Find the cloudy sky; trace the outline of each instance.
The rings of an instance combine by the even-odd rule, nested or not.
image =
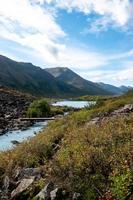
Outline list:
[[[19,61],[31,62],[43,68],[48,67],[54,67],[58,66],[71,68],[85,78],[92,81],[109,83],[117,85],[133,85],[133,0],[0,0],[0,54],[4,55]]]

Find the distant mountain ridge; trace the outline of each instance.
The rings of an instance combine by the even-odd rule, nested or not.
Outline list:
[[[113,95],[120,94],[110,89],[109,85],[102,83],[94,83],[90,81],[84,79],[74,72],[68,68],[49,68],[43,69],[32,64],[31,63],[17,62],[8,58],[4,56],[0,55],[0,85],[19,90],[20,91],[37,95],[49,97],[59,97],[63,98],[80,96],[85,95]],[[123,90],[124,91],[128,89],[124,86],[122,86],[121,91]],[[116,86],[111,86],[114,87]]]
[[[101,82],[97,84],[99,85],[99,86],[104,89],[108,91],[113,93],[115,95],[120,95],[127,92],[131,89],[133,88],[129,86],[122,86],[118,87],[108,84],[106,84]]]
[[[64,83],[57,80],[50,74],[46,71],[42,69],[39,67],[37,67],[30,63],[17,62],[10,59],[4,56],[0,56],[0,85],[5,86],[25,92],[38,95],[50,97],[57,97],[78,96],[78,92],[80,95],[85,94],[81,91],[76,89],[76,88]]]
[[[56,78],[61,81],[63,81],[68,84],[73,85],[77,88],[84,90],[88,92],[89,90],[89,94],[92,95],[96,95],[96,94],[100,95],[105,94],[116,95],[120,95],[126,92],[131,89],[131,87],[121,86],[122,87],[117,87],[109,84],[101,83],[96,83],[86,80],[68,68],[65,68],[58,67],[54,68],[50,68],[44,69]]]
[[[105,89],[100,87],[97,83],[94,83],[90,81],[86,80],[71,70],[72,69],[66,68],[57,67],[55,68],[46,68],[45,70],[55,77],[57,80],[62,81],[63,81],[68,84],[77,88],[78,89],[85,91],[86,91],[86,94],[93,95],[111,95],[114,93],[107,91],[109,90],[105,90]]]

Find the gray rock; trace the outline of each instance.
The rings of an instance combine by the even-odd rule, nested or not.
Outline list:
[[[13,140],[10,142],[14,145],[19,145],[21,143],[16,140]]]
[[[54,190],[50,192],[50,196],[51,200],[62,200],[63,197],[62,188],[58,188],[54,189]]]
[[[51,182],[50,182],[44,187],[45,188],[41,190],[36,196],[36,198],[39,198],[43,200],[43,199],[46,200],[51,200],[50,197],[51,190],[52,192],[54,189],[54,184]]]
[[[76,200],[81,200],[81,194],[80,193],[76,193],[76,191],[73,195],[73,198],[71,199]]]
[[[15,199],[15,197],[20,195],[29,188],[29,186],[33,183],[34,179],[34,177],[30,177],[29,179],[25,179],[21,180],[21,181],[16,189],[12,191],[11,195],[11,199]]]
[[[123,107],[114,111],[112,114],[115,115],[124,114],[122,113],[126,114],[127,112],[127,114],[133,111],[133,104],[128,104]]]
[[[5,176],[3,186],[3,188],[6,194],[8,192],[9,184],[10,184],[10,180],[8,176]]]
[[[0,135],[3,135],[5,131],[4,129],[0,129]]]
[[[129,104],[125,105],[123,109],[126,111],[130,111],[129,112],[133,111],[133,104]]]
[[[96,124],[100,121],[100,117],[96,117],[94,118],[87,123],[87,125],[91,125]]]
[[[28,178],[32,176],[33,177],[37,178],[41,178],[41,177],[43,174],[42,170],[39,168],[24,168],[22,169],[17,169],[15,173],[15,179],[16,177],[19,181],[20,180],[24,178]]]

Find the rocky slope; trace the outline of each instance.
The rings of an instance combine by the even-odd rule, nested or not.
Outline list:
[[[4,134],[6,131],[10,130],[14,130],[22,128],[30,124],[27,122],[23,122],[23,123],[17,120],[18,118],[23,116],[27,107],[32,102],[34,98],[31,96],[26,95],[19,92],[17,92],[14,90],[10,90],[6,88],[0,87],[0,134]]]

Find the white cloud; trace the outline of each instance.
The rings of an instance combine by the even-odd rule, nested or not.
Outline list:
[[[112,80],[116,83],[118,82],[120,83],[125,80],[131,80],[133,76],[133,72],[131,64],[126,67],[121,71],[111,70],[110,71],[100,70],[100,68],[107,66],[112,62],[122,59],[125,59],[133,55],[133,50],[131,49],[130,51],[115,55],[105,55],[96,51],[92,51],[88,48],[81,46],[77,44],[78,48],[74,46],[65,44],[65,38],[67,35],[64,31],[59,25],[56,20],[56,16],[55,11],[60,8],[65,9],[70,12],[73,10],[84,13],[86,16],[93,12],[97,13],[101,17],[91,24],[90,29],[93,32],[95,32],[107,30],[108,26],[113,26],[124,27],[128,24],[131,14],[129,6],[131,5],[129,0],[60,0],[0,0],[0,38],[4,38],[13,41],[17,43],[21,46],[25,47],[26,51],[29,50],[32,55],[37,57],[44,62],[45,66],[64,66],[73,68],[76,71],[78,71],[87,78],[94,81],[98,81],[105,80],[106,83]],[[54,6],[50,6],[54,4]],[[95,69],[95,71],[91,71]]]
[[[88,49],[79,48],[71,47],[67,47],[69,48],[64,48],[64,50],[59,52],[58,57],[58,59],[56,65],[61,66],[72,67],[70,68],[77,69],[81,69],[83,70],[90,69],[102,66],[107,64],[107,60],[105,56],[97,52],[93,52]]]
[[[129,63],[127,61],[127,65],[125,62],[125,67],[124,67],[120,70],[92,70],[85,73],[86,72],[81,72],[80,75],[89,80],[96,82],[104,82],[110,84],[110,83],[116,85],[120,86],[125,84],[126,85],[131,85],[133,86],[132,78],[133,76],[133,62]]]
[[[127,25],[129,21],[132,16],[132,3],[129,1],[131,0],[36,0],[36,1],[41,3],[42,4],[49,4],[53,3],[57,8],[65,9],[69,12],[71,12],[73,10],[84,13],[86,15],[88,15],[92,13],[96,13],[98,16],[98,18],[89,25],[90,32],[94,31],[97,32],[105,30],[112,25],[114,27],[120,27],[122,28]]]
[[[95,52],[91,52],[91,51],[82,47],[74,48],[76,47],[67,46],[64,42],[64,44],[60,42],[60,39],[65,37],[67,35],[58,24],[57,25],[55,14],[50,11],[45,6],[41,6],[36,2],[39,0],[12,0],[14,1],[8,0],[0,0],[0,37],[16,42],[21,45],[27,48],[31,49],[32,53],[40,58],[44,61],[45,65],[52,66],[66,66],[79,68],[83,67],[83,69],[97,67],[106,64],[106,60],[104,56],[99,53]],[[51,2],[47,0],[47,3]],[[42,3],[42,1],[39,2]]]
[[[55,60],[56,56],[61,49],[65,46],[58,42],[58,40],[66,35],[59,25],[56,22],[56,20],[54,16],[48,11],[40,6],[36,4],[32,4],[31,5],[30,0],[12,0],[14,1],[8,0],[0,0],[0,37],[2,38],[9,39],[18,43],[26,47],[32,48],[32,50],[36,51],[37,54],[40,55],[47,60]]]

